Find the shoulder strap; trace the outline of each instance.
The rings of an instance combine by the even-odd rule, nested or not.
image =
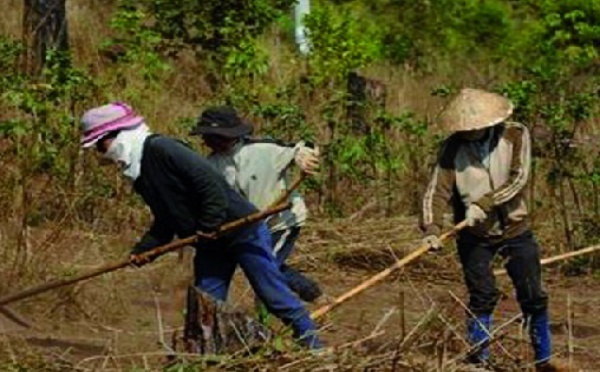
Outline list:
[[[244,137],[242,140],[244,145],[255,144],[265,143],[268,144],[272,144],[284,147],[294,147],[296,143],[288,143],[281,140],[278,140],[271,137],[260,137],[262,138],[254,137]]]

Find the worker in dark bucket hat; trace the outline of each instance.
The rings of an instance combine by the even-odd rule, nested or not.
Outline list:
[[[314,174],[318,168],[318,149],[312,147],[303,141],[289,144],[267,138],[249,138],[253,128],[236,114],[236,110],[229,106],[220,106],[206,108],[200,116],[196,127],[190,134],[201,135],[204,142],[212,151],[207,159],[225,178],[228,184],[261,210],[271,205],[289,187],[291,171],[295,164],[303,173]],[[292,252],[300,231],[304,225],[307,217],[307,208],[301,195],[297,192],[292,192],[289,200],[292,204],[292,208],[272,217],[268,221],[273,244],[273,252],[289,287],[304,301],[313,302],[321,296],[322,292],[317,283],[285,263]]]

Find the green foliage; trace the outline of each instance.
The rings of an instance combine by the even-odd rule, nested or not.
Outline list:
[[[370,62],[380,57],[382,52],[381,39],[378,34],[378,30],[368,27],[367,23],[361,22],[359,17],[348,11],[338,11],[330,6],[322,6],[313,10],[305,19],[311,51],[309,58],[309,62],[311,69],[311,77],[318,83],[331,79],[339,81],[343,81],[350,72],[365,66]]]
[[[399,146],[398,142],[393,140],[389,136],[397,136],[414,143],[420,140],[426,135],[427,131],[425,122],[418,120],[410,111],[397,116],[382,111],[375,113],[373,120],[364,134],[357,135],[348,132],[347,126],[338,129],[343,132],[328,146],[327,156],[331,157],[331,161],[338,165],[342,175],[345,175],[360,181],[365,181],[380,178],[383,174],[398,172],[408,165],[411,152],[420,148],[413,146]]]
[[[176,55],[186,49],[192,50],[205,59],[213,61],[213,66],[228,79],[234,79],[242,76],[263,74],[268,68],[266,53],[259,48],[255,38],[292,6],[295,0],[230,0],[215,2],[209,2],[198,0],[121,0],[119,10],[112,25],[120,34],[119,42],[126,46],[126,62],[142,62],[150,75],[165,68],[162,55]]]
[[[536,96],[539,92],[538,86],[535,82],[527,80],[520,80],[507,83],[500,87],[500,92],[509,98],[515,106],[515,112],[513,115],[513,119],[517,121],[528,122],[534,119],[537,113],[537,109],[535,101],[536,100]]]
[[[0,86],[1,88],[16,86],[19,82],[20,75],[15,73],[15,68],[17,65],[19,56],[23,53],[23,46],[16,41],[5,37],[5,36],[0,35]]]
[[[254,106],[253,115],[266,119],[266,126],[264,129],[264,133],[271,136],[292,141],[299,139],[299,138],[307,140],[315,141],[314,128],[306,122],[304,111],[301,107],[290,102],[280,102],[273,103],[260,103]]]
[[[598,46],[600,42],[600,0],[547,1],[547,0],[541,3],[541,27],[537,35],[540,41],[538,45],[540,54],[551,63],[566,65],[571,64],[571,69],[585,68],[598,60]]]
[[[386,47],[384,51],[386,57],[397,63],[409,62],[418,66],[425,67],[436,59],[468,55],[472,59],[478,56],[484,56],[498,59],[502,57],[514,34],[514,21],[511,17],[511,8],[506,1],[498,0],[438,0],[434,1],[424,0],[407,1],[381,0],[372,2],[362,1],[353,1],[353,3],[367,3],[370,17],[380,30]]]
[[[545,1],[529,2],[528,6],[533,9],[538,18],[529,28],[523,43],[517,46],[521,50],[513,62],[518,69],[524,72],[520,79],[502,86],[501,90],[509,96],[517,106],[517,117],[527,121],[541,118],[555,134],[554,138],[561,140],[569,140],[575,132],[577,125],[591,116],[598,102],[593,79],[575,82],[579,74],[585,73],[599,62],[600,28],[597,23],[600,19],[600,1]]]
[[[254,40],[248,38],[242,40],[234,46],[222,46],[221,51],[226,58],[222,67],[223,78],[231,80],[249,75],[262,75],[266,73],[268,69],[268,65],[267,52],[261,49]]]
[[[598,45],[600,45],[600,28],[597,23],[600,18],[600,4],[599,0],[585,1],[560,1],[540,0],[529,2],[523,5],[523,9],[528,15],[521,21],[523,25],[521,36],[511,48],[511,55],[510,64],[526,78],[538,86],[540,93],[548,96],[559,95],[566,89],[571,81],[579,75],[588,73],[599,62]]]
[[[453,58],[483,59],[507,62],[548,74],[555,71],[546,69],[557,63],[570,64],[571,69],[583,69],[598,58],[597,48],[600,28],[599,0],[535,0],[518,2],[503,0],[438,0],[434,1],[424,0],[407,1],[385,0],[372,1],[356,0],[343,2],[342,9],[354,9],[378,28],[378,36],[372,40],[383,40],[385,56],[396,63],[410,62],[416,66],[427,67],[438,61]]]
[[[517,73],[517,78],[501,86],[500,90],[509,96],[516,105],[515,118],[529,124],[535,124],[546,132],[546,138],[536,141],[536,154],[546,159],[547,167],[544,178],[553,195],[552,205],[557,206],[565,234],[566,244],[571,247],[590,241],[587,226],[598,223],[600,207],[597,196],[597,174],[595,162],[589,163],[586,143],[578,143],[577,137],[583,132],[587,121],[597,112],[598,105],[597,82],[593,75],[599,61],[600,29],[598,22],[600,18],[600,1],[560,1],[540,0],[527,2],[522,8],[530,20],[523,30],[523,38],[513,46],[513,57],[509,62]],[[583,197],[591,201],[593,213],[585,213],[580,201]],[[564,213],[571,198],[575,203],[574,213]],[[571,268],[587,266],[587,261],[581,260]],[[576,222],[569,220],[576,217]]]
[[[162,46],[164,42],[161,34],[152,28],[147,26],[146,22],[151,15],[136,4],[140,3],[135,0],[121,0],[114,16],[111,21],[111,27],[119,36],[104,43],[103,49],[108,53],[114,53],[117,60],[127,67],[127,72],[133,72],[148,82],[158,84],[163,73],[169,71],[170,66],[160,52]]]
[[[17,117],[0,123],[0,134],[21,138],[27,146],[18,147],[18,151],[28,163],[28,169],[32,172],[41,171],[54,173],[58,175],[67,176],[70,170],[71,158],[63,156],[63,150],[77,146],[78,141],[79,129],[75,122],[74,112],[68,110],[69,107],[74,108],[77,102],[84,100],[89,97],[94,87],[93,81],[81,70],[71,67],[70,55],[57,51],[49,51],[42,74],[42,78],[40,83],[34,81],[23,75],[13,73],[13,84],[5,84],[0,103],[6,107],[18,110],[22,114]]]
[[[151,27],[166,40],[205,50],[218,51],[222,48],[235,47],[241,41],[260,35],[268,26],[285,12],[289,10],[295,1],[291,0],[228,0],[216,2],[209,2],[197,0],[145,0],[137,2],[149,11],[155,21]]]

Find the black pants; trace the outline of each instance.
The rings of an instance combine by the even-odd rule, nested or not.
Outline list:
[[[517,299],[524,314],[534,314],[547,310],[548,296],[542,287],[541,278],[540,249],[532,232],[527,231],[519,236],[492,244],[485,239],[466,233],[461,233],[458,239],[458,250],[463,269],[464,277],[470,295],[469,308],[476,315],[492,314],[500,295],[496,287],[492,267],[492,262],[497,253],[507,260],[505,267],[516,290]]]
[[[288,229],[271,232],[271,236],[275,251],[276,260],[279,265],[280,269],[284,276],[286,282],[292,291],[296,293],[303,301],[312,302],[322,295],[322,291],[317,282],[300,272],[286,264],[285,262],[295,247],[295,244],[300,232],[300,227],[293,227]]]

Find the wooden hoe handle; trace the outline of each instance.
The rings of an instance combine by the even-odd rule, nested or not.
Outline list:
[[[122,261],[112,263],[71,278],[54,280],[16,293],[10,294],[0,298],[0,306],[8,304],[54,289],[72,284],[107,273],[121,269],[131,264],[130,258]],[[293,191],[297,189],[307,176],[303,172],[286,191],[266,210],[252,214],[240,219],[225,224],[219,227],[214,235],[209,235],[209,237],[218,237],[239,228],[264,219],[272,215],[279,213],[284,210],[291,208],[291,204],[287,200]],[[183,239],[176,240],[168,244],[158,247],[139,255],[141,260],[155,258],[164,254],[198,242],[201,235],[199,234]]]
[[[391,266],[375,275],[333,300],[333,302],[318,309],[311,313],[311,317],[314,319],[321,317],[333,309],[355,296],[381,281],[397,270],[401,268],[427,252],[432,248],[427,244],[423,244],[403,258],[398,260]],[[452,229],[440,236],[440,240],[444,241],[467,226],[467,221],[463,221]]]
[[[566,253],[545,258],[540,261],[541,266],[545,266],[551,264],[551,263],[563,261],[568,259],[600,251],[600,245],[596,245]],[[504,269],[498,269],[493,271],[495,275],[504,275],[508,272]]]
[[[130,265],[130,260],[126,259],[121,261],[112,263],[71,278],[55,280],[15,293],[0,298],[0,306],[1,306],[27,298],[53,289],[69,285],[126,267]],[[291,207],[291,203],[287,203],[259,212],[255,213],[223,225],[216,231],[216,236],[222,235],[238,228],[261,220],[269,216],[280,212]],[[139,255],[143,259],[153,258],[195,243],[199,240],[198,234],[187,238],[176,240],[168,244],[161,246]]]
[[[302,183],[308,176],[306,173],[302,172],[287,190],[280,195],[271,205],[276,206],[286,202],[291,195]]]

